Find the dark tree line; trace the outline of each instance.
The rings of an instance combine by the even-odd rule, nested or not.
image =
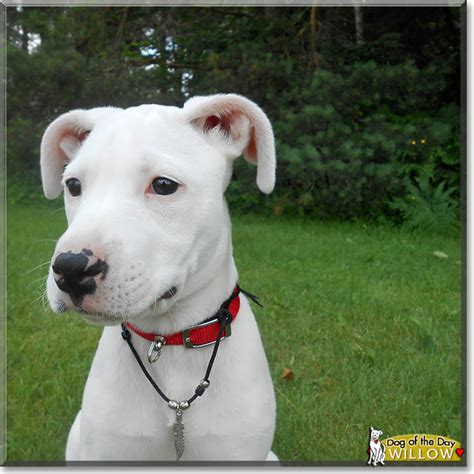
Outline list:
[[[387,216],[408,219],[406,206],[413,206],[414,188],[416,201],[424,200],[435,214],[440,199],[445,213],[457,214],[456,200],[459,195],[460,34],[461,8],[348,8],[312,7],[302,8],[199,7],[181,8],[116,7],[90,8],[8,8],[8,162],[13,199],[19,199],[14,186],[15,178],[38,180],[38,149],[42,132],[47,123],[66,110],[107,105],[126,107],[147,102],[180,105],[191,95],[233,91],[247,96],[261,105],[274,123],[278,149],[278,186],[273,198],[263,201],[252,182],[254,170],[239,162],[227,196],[232,206],[244,209],[262,209],[262,205],[276,213],[301,213],[342,218]]]

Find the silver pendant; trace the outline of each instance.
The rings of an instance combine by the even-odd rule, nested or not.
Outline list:
[[[182,422],[182,411],[179,407],[176,411],[176,420],[173,427],[174,435],[174,442],[176,453],[177,459],[175,460],[179,461],[184,452],[185,447],[184,436],[184,425]]]
[[[190,405],[187,401],[183,401],[179,403],[173,399],[168,402],[168,406],[176,411],[176,420],[173,426],[174,442],[176,453],[177,459],[175,460],[179,461],[182,456],[184,452],[185,447],[184,434],[184,425],[182,421],[182,414],[184,410],[188,409]]]

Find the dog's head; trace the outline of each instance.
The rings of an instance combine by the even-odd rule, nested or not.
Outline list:
[[[68,228],[57,242],[47,283],[48,300],[55,311],[74,310],[82,312],[89,321],[105,324],[119,323],[124,317],[131,319],[144,313],[160,313],[166,311],[187,291],[192,277],[212,269],[230,249],[228,215],[223,195],[231,177],[233,159],[243,154],[247,160],[257,165],[257,186],[265,193],[272,192],[275,180],[275,155],[273,134],[269,120],[259,107],[244,97],[231,94],[191,98],[182,108],[147,105],[126,109],[106,108],[72,111],[57,118],[46,130],[41,145],[41,168],[44,192],[48,198],[56,198],[63,189]]]
[[[372,427],[370,427],[370,440],[372,441],[379,440],[380,436],[384,433],[383,432],[382,430],[377,430]]]

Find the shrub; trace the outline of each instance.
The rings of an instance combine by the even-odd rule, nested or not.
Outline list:
[[[302,212],[325,217],[354,218],[359,217],[374,218],[390,211],[388,202],[407,193],[407,178],[427,175],[436,180],[445,176],[446,166],[451,174],[448,185],[453,186],[458,175],[459,155],[451,148],[456,146],[452,140],[459,128],[459,110],[454,105],[435,114],[423,110],[424,103],[430,103],[430,96],[443,87],[443,82],[432,68],[419,69],[412,64],[382,65],[371,61],[357,64],[338,73],[322,70],[317,71],[310,82],[300,89],[289,92],[285,98],[287,105],[286,112],[274,123],[277,142],[278,164],[277,186],[275,200],[282,204],[286,212]]]
[[[417,185],[408,182],[407,187],[410,194],[402,198],[396,198],[390,203],[390,207],[399,212],[403,219],[403,226],[409,229],[419,229],[434,232],[441,234],[451,234],[458,231],[460,222],[459,215],[459,205],[457,200],[451,196],[457,191],[455,187],[447,188],[445,182],[441,182],[437,186],[433,186],[427,177],[417,180]]]
[[[432,97],[444,87],[443,76],[431,67],[421,69],[412,64],[382,65],[370,61],[345,68],[338,73],[321,69],[315,72],[310,82],[285,92],[278,99],[282,108],[273,121],[277,145],[278,170],[276,191],[271,198],[261,199],[253,183],[254,176],[242,162],[236,162],[237,184],[233,183],[227,194],[232,207],[259,210],[268,206],[275,212],[307,214],[331,218],[379,218],[384,215],[400,218],[400,213],[389,204],[395,199],[410,195],[408,184],[426,176],[435,187],[443,181],[452,192],[450,196],[454,199],[459,198],[460,148],[460,111],[454,103],[432,111]]]

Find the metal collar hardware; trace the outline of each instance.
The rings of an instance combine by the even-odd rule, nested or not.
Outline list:
[[[220,323],[219,319],[216,318],[194,326],[192,328],[186,329],[182,331],[183,341],[184,345],[188,348],[197,348],[209,346],[214,344],[215,340],[207,343],[199,344],[195,344],[191,341],[190,336],[190,332],[195,329],[205,327],[216,323]],[[225,324],[224,328],[224,332],[220,340],[224,339],[231,336],[231,326],[232,318],[230,318],[230,321]]]
[[[148,360],[150,364],[156,362],[159,358],[161,354],[161,351],[163,347],[166,343],[165,337],[158,335],[156,335],[154,340],[151,344],[148,351]]]

